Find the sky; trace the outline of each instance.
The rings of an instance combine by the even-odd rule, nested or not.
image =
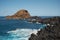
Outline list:
[[[22,9],[28,10],[28,12],[29,12],[31,16],[60,16],[60,0],[0,0],[0,16],[6,16],[15,14],[16,12]]]

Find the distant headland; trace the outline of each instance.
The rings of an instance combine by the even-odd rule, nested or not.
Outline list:
[[[6,16],[6,19],[22,19],[31,17],[28,11],[23,9],[18,11],[13,15],[10,16]]]

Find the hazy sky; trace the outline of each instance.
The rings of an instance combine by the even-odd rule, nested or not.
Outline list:
[[[60,0],[0,0],[0,16],[3,16],[12,15],[18,11],[19,10],[24,9],[28,10],[31,15],[34,16],[60,16]]]

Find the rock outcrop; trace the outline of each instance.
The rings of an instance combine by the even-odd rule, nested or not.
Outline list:
[[[60,17],[56,17],[52,18],[43,19],[45,20],[44,23],[49,24],[51,25],[46,25],[48,26],[44,28],[39,31],[38,32],[35,36],[35,34],[31,34],[31,38],[30,36],[29,40],[60,40]],[[55,26],[50,26],[53,25]]]
[[[37,23],[35,22],[42,23],[42,21],[43,21],[41,17],[37,16],[33,16],[29,18],[28,21],[28,22]]]
[[[21,10],[19,11],[13,15],[11,16],[6,16],[7,19],[20,19],[29,18],[30,16],[29,12],[26,10]]]

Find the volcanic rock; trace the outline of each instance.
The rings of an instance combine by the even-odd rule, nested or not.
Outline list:
[[[29,40],[60,40],[60,17],[53,17],[55,18],[51,18],[45,19],[45,22],[44,23],[48,24],[49,23],[51,25],[44,28],[39,31],[38,32],[35,36],[35,34],[31,34],[31,38],[30,36]],[[50,26],[53,25],[55,26]],[[47,21],[46,22],[46,20],[47,20]]]
[[[23,9],[24,10],[20,10],[13,15],[11,16],[6,16],[7,19],[23,19],[31,17],[30,16],[29,12],[28,11]]]

